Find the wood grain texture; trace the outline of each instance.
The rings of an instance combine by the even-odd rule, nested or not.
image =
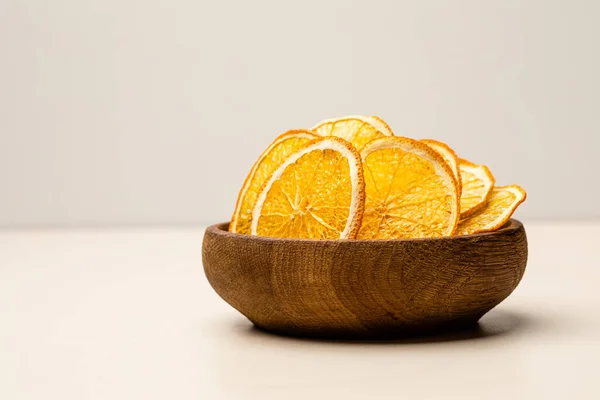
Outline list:
[[[429,239],[368,241],[364,240],[310,240],[269,238],[227,233],[228,224],[213,225],[206,230],[203,245],[203,262],[206,275],[211,285],[222,298],[261,328],[278,333],[301,336],[338,337],[384,337],[410,335],[476,323],[483,315],[502,301],[516,288],[524,273],[527,260],[527,241],[523,224],[511,219],[504,227],[494,232],[465,236]]]

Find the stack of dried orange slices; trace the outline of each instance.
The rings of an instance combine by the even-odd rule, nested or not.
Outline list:
[[[336,239],[399,239],[422,238],[462,235],[493,231],[503,226],[526,197],[526,193],[517,185],[495,187],[495,179],[487,167],[462,159],[445,143],[429,139],[419,140],[395,136],[387,123],[376,116],[350,116],[321,122],[309,130],[291,130],[279,136],[260,156],[251,169],[240,191],[229,230],[236,233],[287,238]]]

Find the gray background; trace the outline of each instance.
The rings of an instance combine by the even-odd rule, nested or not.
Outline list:
[[[351,114],[378,114],[388,121],[397,134],[436,138],[450,143],[463,157],[490,165],[500,184],[518,183],[528,191],[529,198],[518,214],[529,220],[598,217],[599,137],[600,3],[595,1],[352,1],[342,0],[270,1],[42,0],[2,0],[0,4],[0,226],[103,224],[209,223],[229,218],[237,192],[254,159],[275,136],[290,128],[309,127],[320,119]]]

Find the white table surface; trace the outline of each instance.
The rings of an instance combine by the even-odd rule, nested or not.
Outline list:
[[[528,267],[523,281],[511,297],[483,318],[480,333],[392,343],[346,343],[302,340],[275,336],[253,329],[249,322],[221,300],[211,289],[204,276],[201,263],[202,229],[184,228],[0,231],[0,399],[79,399],[217,399],[415,399],[426,398],[455,399],[600,399],[600,223],[526,223],[530,252]]]

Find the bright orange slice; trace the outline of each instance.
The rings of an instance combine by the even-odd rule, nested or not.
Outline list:
[[[229,231],[238,233],[251,234],[252,211],[255,205],[259,191],[271,175],[283,162],[287,157],[299,149],[304,147],[308,142],[319,137],[310,131],[304,130],[291,130],[277,137],[273,142],[259,157],[246,178],[238,196],[235,210],[229,227]]]
[[[251,231],[253,235],[292,238],[332,239],[354,239],[359,229],[364,209],[364,181],[360,155],[347,141],[334,137],[316,139],[286,159],[282,165],[273,173],[258,196],[253,213]]]
[[[461,219],[466,218],[484,207],[490,195],[495,183],[495,179],[486,165],[478,165],[464,159],[460,159],[459,164],[462,186],[460,202]]]
[[[435,151],[442,156],[452,171],[457,183],[459,194],[462,190],[462,184],[461,177],[459,169],[459,159],[457,155],[452,148],[451,148],[446,144],[442,142],[431,139],[424,139],[420,141],[425,143]]]
[[[351,143],[359,151],[363,148],[365,144],[376,138],[388,136],[392,136],[393,134],[387,125],[379,119],[367,116],[349,116],[347,117],[332,119],[323,121],[312,128],[315,133],[322,136],[333,136],[341,138]]]
[[[460,222],[458,228],[457,235],[463,235],[493,231],[503,226],[509,219],[517,208],[526,198],[526,193],[523,189],[516,185],[510,185],[512,186],[494,187],[490,197],[485,206],[480,210],[470,217]]]
[[[397,239],[450,236],[455,232],[459,217],[459,195],[456,181],[451,170],[441,156],[426,145],[416,140],[400,137],[386,137],[369,142],[361,153],[365,177],[366,197],[364,215],[358,239]]]

